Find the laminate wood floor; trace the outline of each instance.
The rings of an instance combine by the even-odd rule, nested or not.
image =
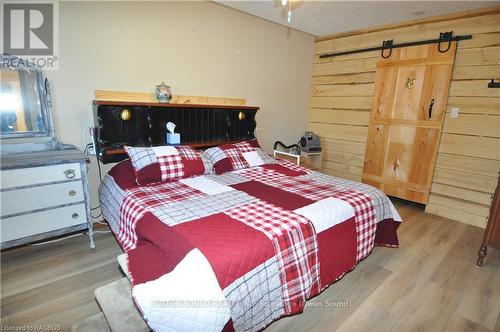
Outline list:
[[[352,271],[309,302],[303,314],[282,319],[267,327],[269,331],[500,331],[500,251],[489,249],[484,266],[480,268],[475,265],[476,257],[482,239],[483,229],[424,213],[420,205],[396,200],[395,204],[404,220],[399,229],[400,249],[376,247],[373,252]],[[94,297],[94,289],[123,276],[115,259],[122,252],[112,234],[96,234],[97,251],[94,255],[89,252],[87,238],[83,235],[40,246],[27,246],[1,252],[1,328],[30,325],[68,330],[73,323],[100,312]]]

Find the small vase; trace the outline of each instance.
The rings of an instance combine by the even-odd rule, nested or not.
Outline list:
[[[160,85],[156,85],[155,94],[158,101],[159,102],[165,103],[169,103],[172,97],[172,94],[171,87],[167,85],[162,81]]]

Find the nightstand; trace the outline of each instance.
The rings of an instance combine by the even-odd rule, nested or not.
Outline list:
[[[275,149],[273,152],[274,157],[275,157],[288,160],[297,164],[297,165],[301,165],[300,164],[301,155],[299,154],[294,153],[295,151],[290,149],[289,151],[285,151],[277,150]]]
[[[296,154],[294,150],[284,151],[277,150],[275,149],[273,153],[275,157],[282,158],[293,162],[304,167],[312,170],[321,171],[322,163],[322,151],[311,152],[301,151],[301,154]]]
[[[301,151],[300,161],[300,165],[304,167],[312,170],[321,171],[322,165],[322,152],[320,151],[311,152]]]

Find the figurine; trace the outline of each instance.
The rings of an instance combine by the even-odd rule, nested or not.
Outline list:
[[[159,102],[166,103],[170,102],[172,95],[171,87],[167,85],[162,81],[160,85],[156,85],[156,87],[155,91],[156,97]]]

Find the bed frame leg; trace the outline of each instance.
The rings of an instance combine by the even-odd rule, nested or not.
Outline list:
[[[92,254],[96,252],[96,246],[94,237],[93,226],[89,226],[88,233],[90,244],[90,250]]]

